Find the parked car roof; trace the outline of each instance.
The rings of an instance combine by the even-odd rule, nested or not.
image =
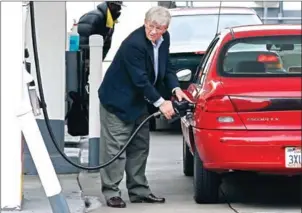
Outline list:
[[[301,25],[297,24],[264,24],[262,25],[255,25],[237,26],[232,28],[234,32],[242,32],[251,31],[268,30],[301,30]]]
[[[301,25],[297,24],[264,24],[262,25],[249,25],[239,26],[228,28],[222,29],[220,32],[221,37],[224,37],[230,34],[234,34],[235,37],[238,38],[254,37],[263,36],[270,36],[275,35],[276,31],[278,32],[278,35],[288,35],[292,33],[297,34],[301,33]]]
[[[261,25],[247,25],[231,27],[233,33],[248,32],[264,31],[273,30],[297,30],[301,31],[301,25],[297,24],[263,24]],[[221,35],[225,35],[231,32],[229,28],[225,28],[227,29],[222,29],[220,33]]]
[[[219,7],[195,7],[193,8],[178,8],[170,9],[170,12],[172,16],[191,15],[211,14],[219,14]],[[220,10],[220,14],[257,14],[255,10],[251,8],[243,7],[227,7],[223,6]]]

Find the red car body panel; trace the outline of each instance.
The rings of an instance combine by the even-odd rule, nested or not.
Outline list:
[[[246,78],[232,78],[220,76],[218,72],[217,62],[224,44],[230,41],[233,37],[238,38],[286,35],[302,35],[301,30],[288,27],[280,28],[273,25],[271,26],[258,26],[258,29],[252,26],[233,28],[233,34],[229,33],[222,38],[215,51],[207,72],[206,77],[202,85],[192,84],[189,86],[186,92],[196,104],[192,119],[183,118],[181,124],[183,135],[193,154],[195,148],[196,148],[203,163],[205,168],[215,171],[220,172],[231,170],[236,170],[275,173],[287,175],[302,173],[302,168],[285,168],[285,151],[286,147],[298,148],[302,146],[301,141],[301,125],[302,113],[301,102],[301,77],[269,78],[254,78],[250,77]],[[217,121],[220,119],[229,119],[233,119],[232,123],[224,123]],[[295,110],[285,109],[290,104],[295,107]],[[273,107],[275,110],[265,110],[267,107]]]
[[[296,147],[301,146],[301,131],[276,131],[272,132],[268,131],[256,131],[216,130],[208,130],[193,128],[193,130],[199,155],[204,164],[205,168],[217,171],[218,172],[223,172],[227,170],[236,170],[261,172],[275,174],[287,174],[292,175],[301,173],[301,168],[295,169],[285,169],[285,148],[289,146]]]

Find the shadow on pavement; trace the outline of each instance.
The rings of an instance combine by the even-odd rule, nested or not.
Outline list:
[[[301,194],[301,176],[289,177],[278,176],[258,175],[248,175],[246,174],[242,175],[235,174],[225,178],[222,188],[226,195],[227,199],[230,203],[239,203],[249,205],[259,205],[267,207],[272,206],[275,208],[282,207],[301,208],[301,203],[302,199]]]

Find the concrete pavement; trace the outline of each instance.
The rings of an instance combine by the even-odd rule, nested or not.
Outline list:
[[[10,211],[8,212],[15,213],[52,213],[52,211],[47,197],[41,184],[39,177],[34,175],[33,176],[29,175],[24,175],[24,196],[23,200],[22,211]],[[66,199],[71,212],[72,213],[81,213],[85,212],[85,208],[83,200],[81,197],[81,192],[77,182],[77,175],[74,174],[70,175],[59,175],[58,177],[62,187],[63,193]]]
[[[130,213],[145,213],[163,212],[168,213],[173,212],[182,213],[197,211],[201,213],[233,213],[226,204],[212,205],[206,205],[203,207],[195,204],[192,198],[192,179],[185,177],[182,173],[182,161],[181,138],[179,134],[162,132],[164,133],[153,133],[151,139],[150,159],[148,159],[147,174],[150,186],[155,195],[164,196],[167,201],[165,204],[131,204],[127,195],[127,191],[125,187],[125,177],[121,184],[122,196],[128,205],[126,209],[120,209],[108,208],[100,192],[100,175],[97,173],[81,173],[79,178],[83,189],[83,195],[93,199],[91,207],[87,209],[87,212],[98,213],[104,212],[109,213],[121,212]],[[83,158],[85,159],[88,153],[83,151]]]
[[[83,189],[82,195],[77,180],[77,175],[59,175],[59,179],[65,196],[72,213],[79,213],[83,212],[100,213],[104,212],[109,213],[121,212],[128,213],[152,213],[156,212],[161,213],[188,213],[232,213],[236,212],[243,213],[301,213],[301,181],[297,179],[269,177],[246,176],[234,177],[229,177],[224,180],[223,189],[229,202],[234,210],[226,203],[214,205],[197,205],[193,200],[193,183],[191,177],[185,177],[182,172],[182,139],[180,133],[170,132],[157,132],[151,134],[151,145],[150,156],[148,160],[147,175],[151,188],[156,195],[163,196],[167,199],[167,203],[158,205],[150,204],[130,204],[125,186],[125,180],[122,181],[121,188],[123,197],[127,203],[127,209],[115,209],[107,207],[100,192],[100,179],[98,173],[90,173],[84,172],[79,175],[79,180],[80,184]],[[42,187],[38,176],[24,176],[24,204],[21,213],[51,213],[51,209],[46,196]],[[83,163],[87,163],[88,158],[87,147],[87,141],[83,143],[82,159]],[[90,202],[90,207],[86,209],[84,203],[86,199]],[[12,213],[18,213],[21,211],[12,211]],[[72,152],[72,149],[67,150],[67,152]]]
[[[300,213],[301,209],[300,200],[301,202],[300,190],[301,182],[298,178],[293,179],[289,178],[280,178],[273,176],[269,177],[260,176],[240,175],[230,176],[224,179],[222,189],[226,196],[221,196],[222,203],[214,205],[199,205],[194,202],[193,197],[193,179],[190,177],[185,177],[182,172],[182,138],[179,133],[171,132],[157,132],[151,134],[151,145],[150,156],[148,160],[147,175],[151,188],[156,195],[163,196],[168,200],[165,204],[130,204],[125,185],[125,178],[121,184],[122,195],[127,204],[127,209],[118,209],[108,208],[100,192],[100,179],[99,174],[83,173],[80,176],[80,182],[83,188],[83,195],[92,198],[92,205],[87,212],[100,213],[104,212],[109,213],[123,212],[128,213],[152,213],[156,212],[161,213],[188,213],[232,213],[236,212],[243,213]],[[86,158],[87,152],[83,152],[83,157]],[[231,206],[226,203],[225,198],[229,201]]]

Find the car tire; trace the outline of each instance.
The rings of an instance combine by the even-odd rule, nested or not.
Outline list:
[[[220,175],[214,172],[208,170],[203,167],[203,164],[198,154],[197,150],[195,150],[194,157],[194,189],[194,199],[196,203],[201,204],[209,204],[218,203],[219,201],[219,188],[221,183],[221,179]]]
[[[183,139],[183,171],[185,176],[193,176],[194,172],[194,159],[192,153],[190,151],[189,147],[186,142],[184,138]]]

